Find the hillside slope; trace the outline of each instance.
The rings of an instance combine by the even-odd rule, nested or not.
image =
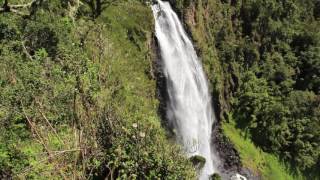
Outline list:
[[[0,179],[92,179],[96,178],[145,179],[196,179],[195,169],[183,154],[161,122],[162,111],[159,93],[159,75],[153,60],[157,60],[154,39],[154,24],[151,10],[146,1],[138,0],[65,0],[10,0],[1,2],[0,15]],[[306,2],[299,0],[282,1],[278,0],[171,0],[172,4],[185,24],[201,58],[209,81],[216,113],[219,117],[218,132],[223,132],[223,141],[231,142],[238,153],[243,167],[261,179],[319,179],[320,151],[320,100],[319,93],[320,63],[319,1],[313,0]]]
[[[320,24],[319,19],[319,1],[312,1],[292,0],[288,1],[266,0],[251,1],[215,0],[181,0],[172,2],[184,20],[197,47],[209,79],[211,83],[213,97],[223,130],[238,150],[242,159],[243,165],[247,166],[258,173],[265,179],[300,179],[303,175],[307,179],[319,179],[319,161],[320,129],[319,66],[320,59],[319,55],[320,39],[318,28]],[[279,157],[286,167],[277,162]]]
[[[121,1],[113,2],[105,1],[104,9],[98,17],[95,9],[91,9],[89,4],[77,4],[75,0],[68,3],[58,1],[43,1],[37,8],[36,12],[31,12],[27,9],[21,9],[25,16],[11,12],[5,12],[0,14],[0,75],[0,179],[14,178],[25,179],[86,179],[107,177],[111,179],[117,177],[124,179],[140,179],[151,178],[174,179],[181,177],[188,179],[195,177],[195,170],[182,154],[178,147],[167,137],[157,113],[159,104],[156,94],[156,84],[153,73],[150,46],[153,29],[153,19],[150,7],[138,1]],[[72,14],[72,10],[78,8],[77,14]],[[12,4],[21,2],[11,0]]]

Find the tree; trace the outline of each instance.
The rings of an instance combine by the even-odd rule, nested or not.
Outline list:
[[[305,169],[310,168],[315,165],[318,161],[320,156],[320,99],[313,92],[307,91],[294,91],[286,98],[285,105],[290,108],[290,113],[288,116],[288,124],[291,136],[290,134],[288,140],[291,143],[285,148],[283,147],[281,151],[284,155],[288,155],[285,158],[289,159],[301,169]]]
[[[87,4],[90,8],[92,13],[92,17],[95,18],[96,18],[101,15],[102,12],[105,8],[113,3],[117,2],[117,0],[80,0],[84,3]]]

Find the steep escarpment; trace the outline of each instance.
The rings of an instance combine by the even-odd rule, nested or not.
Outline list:
[[[319,126],[313,123],[319,124],[319,96],[318,81],[319,77],[318,66],[319,33],[315,27],[319,26],[318,5],[317,1],[304,2],[299,0],[282,2],[270,0],[266,1],[234,1],[194,0],[186,1],[182,0],[173,2],[185,23],[190,30],[190,34],[199,50],[207,75],[210,80],[214,102],[218,108],[218,113],[221,120],[220,124],[224,132],[235,146],[240,155],[242,163],[266,179],[291,179],[286,174],[292,173],[295,178],[303,178],[299,174],[304,174],[310,178],[318,178],[316,171],[319,161],[319,132]],[[285,172],[286,167],[276,162],[275,158],[263,153],[268,152],[278,157],[294,170]],[[246,151],[241,143],[246,144],[253,148]],[[279,168],[271,168],[267,166],[273,166]],[[270,176],[270,171],[275,176]],[[260,163],[269,165],[258,165]]]

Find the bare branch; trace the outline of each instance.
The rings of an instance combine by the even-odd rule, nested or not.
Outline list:
[[[40,164],[44,162],[50,161],[50,158],[53,159],[51,158],[56,158],[60,156],[70,152],[74,152],[81,151],[81,149],[70,149],[70,150],[54,151],[51,152],[55,153],[50,157],[46,157],[36,162],[36,164]],[[34,167],[34,165],[30,165],[19,173],[14,175],[14,176],[18,177],[22,175],[24,175],[31,171]]]
[[[28,14],[22,12],[12,8],[10,8],[10,12],[12,12],[22,16],[27,16]]]
[[[33,58],[28,51],[25,45],[24,41],[21,42],[23,50],[23,51],[27,57],[31,60],[33,60]]]
[[[38,138],[38,139],[41,143],[44,148],[47,152],[50,158],[51,154],[44,140],[42,139],[44,139],[41,135],[37,130],[37,129],[31,120],[27,115],[24,109],[22,101],[21,100],[22,110],[22,111],[29,124],[31,128],[35,133]]]
[[[16,8],[14,9],[23,8],[27,8],[31,6],[31,5],[37,1],[38,0],[34,0],[30,2],[25,4],[12,5],[8,5],[11,7],[9,8]]]
[[[33,8],[38,2],[42,2],[44,0],[32,0],[31,2],[23,4],[19,4],[13,5],[9,4],[8,0],[5,0],[3,5],[2,6],[1,8],[0,6],[0,13],[6,12],[10,12],[15,13],[22,16],[26,16],[30,15],[18,10],[18,9]]]
[[[39,107],[38,110],[42,116],[46,121],[46,122],[49,126],[60,142],[60,143],[64,143],[61,139],[57,132],[52,125],[45,115],[41,110],[40,107],[41,109],[42,107],[42,103],[41,105],[38,101],[37,103],[39,104],[40,108]]]

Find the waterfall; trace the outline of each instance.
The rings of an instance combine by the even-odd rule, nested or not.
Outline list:
[[[173,126],[177,136],[177,140],[183,147],[186,154],[190,157],[197,155],[204,157],[206,159],[206,163],[199,173],[199,179],[209,179],[209,176],[217,171],[219,160],[215,154],[211,147],[211,138],[212,126],[215,119],[211,102],[211,97],[209,93],[207,80],[200,62],[191,41],[188,37],[178,17],[172,9],[169,3],[158,0],[158,4],[152,6],[155,19],[156,36],[160,46],[163,71],[166,78],[167,88],[169,98],[167,104],[167,117],[169,121]]]

